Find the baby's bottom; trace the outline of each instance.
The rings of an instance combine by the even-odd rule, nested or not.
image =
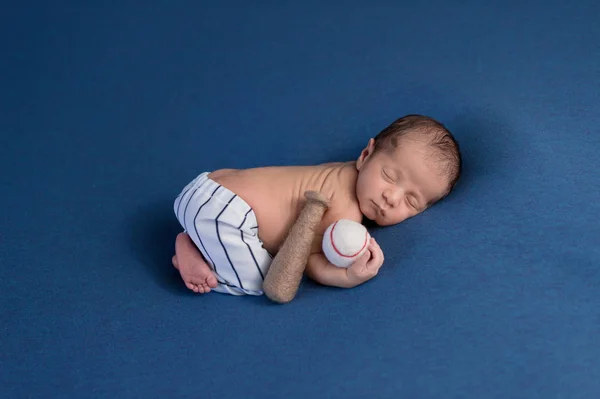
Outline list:
[[[235,295],[261,295],[263,282],[272,261],[272,256],[267,252],[258,236],[258,225],[254,212],[244,200],[229,190],[208,178],[208,173],[202,173],[184,188],[175,200],[174,210],[180,223],[216,279],[216,287],[211,287],[212,279],[197,256],[194,263],[202,266],[192,268],[185,266],[176,254],[180,272],[185,269],[188,277],[184,281],[194,289],[194,285],[206,291],[207,286],[215,291]],[[182,245],[182,252],[190,256],[189,246]]]

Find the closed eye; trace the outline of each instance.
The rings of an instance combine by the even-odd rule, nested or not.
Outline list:
[[[414,201],[415,200],[413,200],[409,197],[407,197],[407,201],[410,206],[414,209],[418,211],[419,211],[419,208]]]
[[[382,169],[382,172],[385,178],[391,181],[393,181],[392,177],[384,170],[386,169]]]

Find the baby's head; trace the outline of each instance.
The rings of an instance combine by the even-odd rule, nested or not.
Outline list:
[[[461,173],[462,161],[458,144],[447,128],[439,122],[429,117],[420,115],[407,115],[397,120],[379,133],[374,139],[370,139],[368,145],[361,153],[356,164],[358,175],[356,191],[362,213],[369,219],[383,226],[396,224],[425,210],[448,195],[454,187]]]

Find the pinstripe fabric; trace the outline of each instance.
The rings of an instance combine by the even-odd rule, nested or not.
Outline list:
[[[180,224],[189,235],[213,270],[219,283],[213,291],[235,295],[262,295],[262,284],[273,257],[264,248],[258,236],[258,224],[254,212],[244,200],[229,190],[208,178],[208,171],[199,175],[183,189],[174,201],[174,212]]]

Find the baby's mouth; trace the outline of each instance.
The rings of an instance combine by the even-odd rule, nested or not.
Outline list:
[[[372,201],[375,208],[376,214],[378,214],[382,216],[383,217],[385,216],[385,212],[382,207],[377,204],[376,202]]]

